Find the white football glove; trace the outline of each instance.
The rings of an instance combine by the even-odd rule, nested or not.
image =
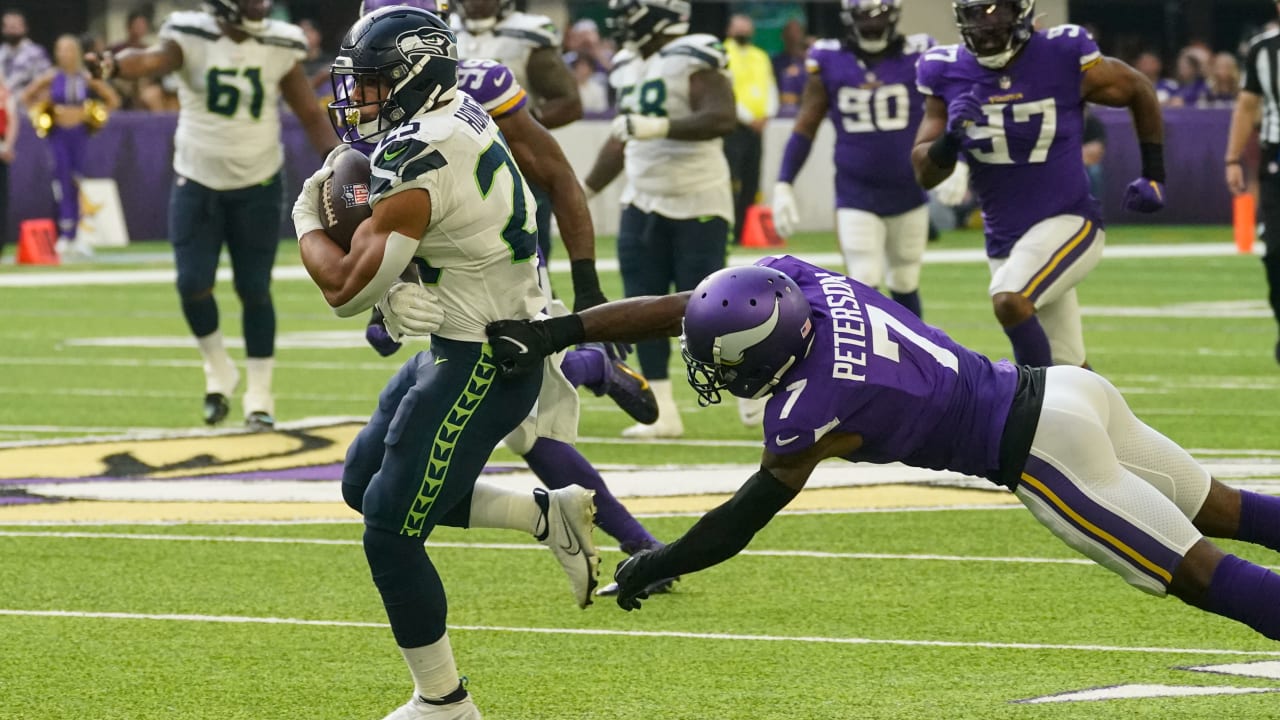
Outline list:
[[[969,189],[969,169],[966,162],[957,162],[951,175],[945,180],[933,188],[934,197],[945,206],[956,207],[963,203]]]
[[[384,325],[392,339],[398,342],[404,337],[425,337],[439,330],[444,318],[444,314],[438,298],[432,291],[416,282],[396,282],[375,306],[384,316]]]
[[[670,122],[668,118],[647,116],[635,114],[621,114],[614,118],[611,127],[611,135],[619,141],[625,142],[629,140],[646,140],[667,137],[669,130]]]
[[[774,187],[772,202],[772,209],[775,228],[781,237],[790,237],[796,230],[800,222],[800,215],[791,183],[777,182]]]
[[[300,240],[307,233],[314,230],[322,230],[324,226],[320,217],[320,204],[323,183],[333,174],[334,168],[328,165],[324,165],[305,181],[292,209],[292,219],[295,226],[296,237]]]

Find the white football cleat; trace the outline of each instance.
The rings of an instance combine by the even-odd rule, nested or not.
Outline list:
[[[469,695],[460,701],[444,705],[434,705],[423,701],[415,695],[411,700],[385,717],[384,720],[481,720],[481,714]]]
[[[575,485],[548,492],[540,488],[534,490],[535,500],[543,509],[544,524],[535,537],[553,552],[570,581],[575,601],[580,608],[585,608],[592,603],[592,594],[598,584],[600,558],[592,536],[595,511],[594,492]]]
[[[624,429],[620,435],[625,438],[634,439],[680,438],[684,431],[682,420],[678,413],[662,413],[654,424],[636,424]]]
[[[768,397],[756,399],[742,398],[737,399],[739,418],[743,425],[747,427],[759,427],[763,425],[764,415],[768,400]]]

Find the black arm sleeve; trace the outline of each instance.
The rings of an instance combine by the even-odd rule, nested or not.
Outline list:
[[[643,576],[653,580],[696,572],[729,559],[744,549],[756,533],[796,496],[799,492],[784,485],[768,470],[761,468],[739,490],[730,500],[708,512],[681,538],[644,558]]]

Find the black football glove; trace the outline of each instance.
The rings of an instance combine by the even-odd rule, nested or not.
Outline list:
[[[508,378],[518,377],[533,372],[541,372],[543,360],[558,350],[544,322],[525,320],[502,320],[487,324],[486,330],[492,350],[494,362],[501,376]]]
[[[629,611],[641,608],[640,600],[648,599],[649,595],[648,589],[653,582],[658,579],[645,566],[649,564],[647,560],[655,551],[651,549],[646,549],[628,557],[619,564],[614,574],[614,579],[618,586],[616,601],[621,609]]]

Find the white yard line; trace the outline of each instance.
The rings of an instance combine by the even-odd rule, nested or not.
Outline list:
[[[1049,650],[1119,653],[1243,656],[1248,657],[1280,657],[1280,651],[1258,651],[1212,648],[1188,648],[977,641],[957,641],[906,639],[715,633],[676,631],[644,631],[591,628],[519,627],[474,625],[450,625],[450,631],[571,636],[618,637],[648,639],[687,639],[726,642],[755,642],[848,645],[875,645],[969,649]],[[79,619],[134,620],[199,623],[246,624],[354,628],[387,630],[386,624],[378,622],[216,615],[137,613],[60,610],[0,609],[0,616]]]

